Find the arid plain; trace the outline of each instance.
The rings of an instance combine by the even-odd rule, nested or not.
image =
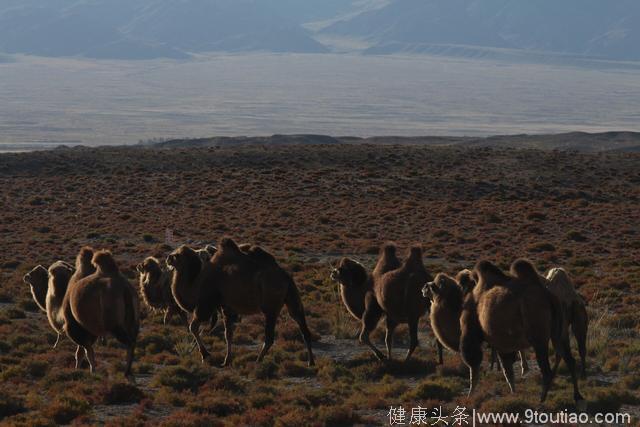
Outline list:
[[[329,276],[330,263],[347,255],[371,267],[382,242],[396,241],[402,255],[412,243],[422,244],[428,271],[453,273],[486,258],[505,268],[517,257],[527,257],[542,271],[554,266],[564,266],[587,301],[591,320],[588,341],[588,377],[580,382],[590,413],[623,411],[640,416],[640,324],[637,312],[640,299],[640,155],[633,153],[589,153],[480,147],[372,144],[295,144],[162,149],[146,147],[78,148],[0,155],[0,423],[27,425],[100,422],[112,425],[378,425],[388,423],[387,413],[392,405],[453,408],[460,406],[488,411],[561,410],[573,407],[571,388],[564,364],[545,404],[537,403],[540,375],[536,367],[524,378],[517,378],[518,390],[511,396],[500,372],[489,372],[485,361],[478,392],[466,398],[468,371],[457,354],[445,353],[445,364],[437,366],[434,339],[425,317],[420,324],[421,345],[411,362],[379,362],[353,338],[359,324],[348,315]],[[151,254],[163,258],[178,244],[204,245],[226,236],[264,246],[293,275],[300,290],[313,335],[318,366],[307,368],[305,351],[294,322],[283,312],[278,324],[276,344],[262,363],[253,362],[264,331],[260,316],[244,316],[236,331],[236,357],[231,367],[223,369],[202,364],[184,324],[176,317],[165,327],[160,314],[144,311],[134,368],[136,385],[127,384],[123,376],[123,349],[111,338],[97,347],[98,373],[74,369],[74,345],[66,338],[53,350],[55,336],[21,279],[33,266],[61,259],[71,261],[83,244],[112,250],[125,276],[137,284],[136,264]],[[224,345],[220,328],[204,337],[217,362],[223,361]],[[396,331],[397,360],[409,337],[403,326]],[[379,347],[384,334],[380,326],[372,338]]]

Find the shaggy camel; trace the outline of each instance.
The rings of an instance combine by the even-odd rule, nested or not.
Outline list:
[[[562,330],[563,314],[559,301],[541,284],[537,270],[526,260],[517,260],[512,264],[509,275],[502,272],[499,268],[487,261],[481,261],[474,267],[478,282],[473,291],[465,299],[460,323],[462,332],[460,346],[462,356],[470,371],[470,394],[476,388],[482,357],[481,345],[484,339],[497,351],[505,377],[512,393],[515,389],[513,366],[517,352],[530,347],[534,348],[537,362],[543,377],[541,401],[545,400],[554,375],[549,363],[548,347],[549,341],[553,343],[555,350],[561,354],[571,373],[575,402],[581,401],[582,397],[579,391],[574,360],[571,354],[568,340]]]
[[[23,281],[30,285],[31,292],[35,302],[41,310],[47,314],[48,321],[57,335],[53,348],[55,349],[59,343],[60,337],[63,332],[64,322],[61,309],[63,300],[67,290],[68,282],[75,270],[73,266],[63,261],[56,261],[47,270],[44,266],[39,265],[33,269],[23,277]]]
[[[352,317],[362,322],[365,311],[365,305],[369,305],[369,311],[376,313],[383,312],[377,302],[373,289],[373,276],[380,277],[389,270],[397,269],[402,265],[396,255],[396,249],[394,245],[388,244],[381,249],[380,258],[372,274],[368,274],[366,268],[360,263],[349,258],[342,258],[336,267],[333,267],[330,276],[331,280],[339,284],[340,293],[343,303]],[[391,359],[391,331],[387,328],[386,337],[387,357]],[[442,363],[442,345],[437,341],[437,347],[440,357],[440,363]],[[374,349],[374,353],[379,358],[379,354]],[[376,327],[370,324],[371,330]],[[366,342],[361,340],[362,344]]]
[[[581,361],[581,376],[586,378],[586,344],[589,320],[586,308],[586,303],[584,299],[576,290],[567,272],[561,268],[553,268],[540,278],[552,294],[554,294],[561,304],[565,314],[565,329],[567,333],[570,326],[576,340]],[[554,368],[555,373],[559,363],[559,356],[557,353]]]
[[[210,357],[199,335],[200,323],[212,318],[212,325],[217,317],[217,310],[221,308],[225,330],[225,338],[227,347],[225,359],[222,366],[227,366],[232,362],[231,347],[235,322],[233,315],[254,314],[262,313],[265,317],[265,340],[257,360],[261,362],[274,341],[276,322],[283,305],[287,306],[290,315],[298,325],[307,348],[309,366],[315,365],[311,345],[311,334],[307,326],[303,307],[298,290],[291,276],[282,269],[271,254],[256,246],[243,245],[244,252],[232,239],[222,238],[219,249],[209,262],[203,263],[194,250],[183,246],[169,255],[166,262],[173,269],[172,292],[179,306],[194,313],[189,328],[196,341],[203,361]]]
[[[161,311],[163,314],[163,325],[170,321],[174,314],[178,314],[186,322],[185,313],[179,308],[174,299],[171,290],[171,272],[164,268],[158,259],[154,257],[147,257],[144,261],[136,266],[139,276],[139,289],[142,300],[148,308],[154,311]]]
[[[120,272],[112,254],[108,251],[97,251],[91,261],[96,270],[93,274],[70,283],[64,305],[65,331],[71,340],[83,348],[90,365],[91,372],[95,372],[96,364],[93,345],[97,337],[110,334],[127,347],[127,355],[125,373],[126,377],[132,379],[131,369],[139,328],[139,302],[136,292],[129,282]]]
[[[397,259],[395,245],[387,244],[382,249],[380,258],[372,275],[373,285],[373,292],[365,294],[365,308],[362,318],[362,329],[360,335],[360,341],[370,347],[378,359],[382,360],[386,357],[372,344],[369,337],[370,333],[377,325],[383,315],[386,320],[386,327],[385,342],[387,350],[387,356],[390,360],[392,356],[392,349],[393,333],[398,324],[407,323],[409,327],[410,345],[404,361],[409,359],[418,345],[418,322],[421,316],[427,312],[429,303],[426,299],[421,297],[421,289],[424,283],[430,281],[431,277],[424,266],[422,259],[422,247],[416,246],[411,248],[407,257],[396,269],[384,271],[400,263]]]
[[[443,273],[438,273],[433,281],[426,284],[422,290],[423,296],[431,300],[430,315],[430,324],[438,341],[450,350],[456,353],[460,353],[460,337],[461,333],[460,320],[465,296],[472,292],[476,282],[471,271],[466,269],[461,271],[453,278]],[[522,376],[528,372],[528,366],[524,351],[519,351]],[[496,353],[492,349],[491,369],[493,369]]]

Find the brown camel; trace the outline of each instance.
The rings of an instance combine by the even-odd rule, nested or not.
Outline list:
[[[575,371],[575,361],[571,354],[568,340],[562,330],[563,314],[559,301],[543,286],[535,269],[527,260],[517,260],[512,264],[509,276],[502,272],[499,268],[487,261],[477,263],[474,272],[479,280],[473,291],[465,299],[460,323],[462,332],[460,346],[462,356],[470,371],[470,394],[476,388],[482,357],[481,345],[484,339],[497,351],[503,370],[504,375],[512,392],[515,390],[513,367],[517,352],[530,347],[534,348],[537,362],[543,377],[541,401],[545,400],[554,376],[549,363],[548,347],[549,341],[553,343],[555,350],[561,354],[571,373],[574,393],[574,398],[577,402],[582,400]]]
[[[430,313],[430,323],[438,341],[450,350],[456,353],[460,353],[460,337],[461,333],[460,320],[465,296],[472,292],[476,282],[471,271],[466,269],[461,271],[453,278],[443,273],[438,273],[433,281],[426,284],[422,290],[423,296],[431,300]],[[528,373],[528,366],[524,351],[519,351],[522,375]],[[497,355],[492,349],[491,370],[493,368]]]
[[[311,345],[311,335],[307,326],[303,307],[298,290],[291,276],[280,267],[273,256],[257,246],[250,247],[243,245],[244,252],[232,239],[223,238],[216,253],[209,262],[203,263],[194,250],[184,246],[171,253],[167,259],[167,264],[173,268],[172,293],[181,308],[193,311],[193,317],[189,327],[196,341],[203,360],[210,356],[199,335],[200,324],[204,321],[217,318],[217,310],[222,309],[227,349],[223,367],[231,364],[231,346],[235,322],[233,315],[254,314],[262,313],[265,317],[265,340],[257,360],[261,362],[274,340],[276,322],[282,307],[286,305],[290,315],[298,325],[307,348],[309,365],[315,365]]]
[[[405,361],[409,359],[418,345],[418,322],[421,316],[427,312],[429,303],[426,299],[421,297],[421,287],[432,278],[424,266],[422,259],[422,247],[416,246],[411,248],[407,257],[398,268],[386,272],[385,268],[391,268],[397,264],[395,245],[389,244],[382,249],[380,258],[374,270],[376,274],[372,274],[373,286],[373,292],[365,295],[365,310],[362,317],[362,329],[360,335],[360,341],[370,347],[378,359],[382,360],[386,357],[372,344],[369,338],[370,333],[376,326],[383,315],[386,320],[386,329],[385,340],[388,359],[392,358],[392,347],[393,333],[398,324],[408,323],[410,338],[410,346],[405,357]]]
[[[47,269],[40,264],[23,277],[24,282],[30,285],[32,295],[36,303],[42,311],[46,313],[50,324],[57,335],[53,348],[55,349],[59,343],[60,337],[63,332],[64,322],[61,309],[63,300],[67,290],[68,282],[75,270],[71,265],[63,261],[56,261]]]
[[[178,314],[186,322],[185,313],[179,308],[174,299],[171,290],[171,280],[172,274],[160,262],[156,257],[147,257],[144,261],[136,266],[139,276],[139,289],[142,300],[149,309],[153,311],[161,311],[163,314],[163,325],[170,321],[174,314]]]
[[[589,319],[586,308],[586,303],[584,299],[576,290],[567,272],[561,268],[551,268],[545,276],[541,276],[541,281],[559,301],[565,314],[565,328],[567,333],[570,326],[576,341],[581,361],[581,376],[586,378],[586,345]],[[557,368],[559,363],[559,356],[557,353],[554,368],[554,373]]]
[[[70,283],[64,305],[65,331],[71,340],[83,348],[90,364],[90,372],[95,372],[96,365],[93,345],[97,337],[104,336],[110,334],[127,347],[127,354],[125,376],[132,379],[131,369],[139,328],[139,302],[136,292],[129,282],[120,272],[112,254],[108,251],[97,251],[91,261],[96,270],[93,274]]]
[[[349,258],[342,258],[335,267],[332,268],[330,277],[332,281],[339,284],[340,293],[343,303],[352,317],[362,322],[365,311],[365,303],[375,307],[368,310],[378,312],[382,311],[378,304],[373,291],[373,275],[375,274],[379,277],[386,272],[388,268],[395,269],[402,265],[396,256],[395,247],[388,244],[381,249],[380,260],[377,264],[372,274],[368,274],[366,268],[360,263]],[[442,345],[437,341],[437,347],[440,358],[440,363],[442,363]],[[389,345],[387,348],[388,358],[391,353],[391,349]],[[390,338],[387,338],[387,344],[391,344]],[[387,331],[386,337],[390,337],[390,333]],[[394,258],[398,262],[393,262]]]
[[[204,263],[205,262],[209,261],[212,256],[217,252],[217,248],[215,246],[211,245],[206,245],[205,247],[196,251],[198,255],[201,259]]]

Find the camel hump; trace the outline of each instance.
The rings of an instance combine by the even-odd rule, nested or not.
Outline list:
[[[260,263],[264,264],[277,265],[277,262],[274,256],[259,246],[252,246],[247,253],[251,258]]]
[[[223,237],[220,242],[220,248],[219,248],[221,252],[234,253],[241,253],[241,251],[239,247],[236,242],[232,239],[228,237]]]
[[[83,246],[80,250],[77,257],[77,261],[82,262],[90,262],[92,259],[94,255],[94,250],[93,248],[88,246]]]
[[[417,267],[424,268],[423,259],[423,250],[421,245],[413,245],[409,250],[409,254],[404,263],[404,267]]]
[[[107,250],[102,250],[95,253],[92,259],[92,264],[101,272],[107,274],[114,274],[120,272],[111,252]]]
[[[391,242],[388,242],[383,245],[381,249],[381,253],[386,256],[396,256],[397,251],[397,247],[395,243]]]
[[[475,270],[478,276],[481,278],[487,275],[492,275],[501,276],[505,275],[501,269],[491,262],[486,260],[482,260],[477,263],[475,267]]]
[[[457,273],[455,280],[460,286],[463,290],[465,294],[473,290],[476,284],[476,279],[475,281],[474,275],[472,271],[468,269],[464,269]]]
[[[510,270],[511,274],[521,280],[527,281],[531,283],[540,283],[539,274],[533,264],[527,260],[523,259],[518,259],[512,263]]]

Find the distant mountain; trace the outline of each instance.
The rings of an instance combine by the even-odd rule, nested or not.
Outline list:
[[[143,59],[158,57],[187,58],[191,52],[216,51],[246,51],[250,50],[317,53],[326,51],[325,47],[313,39],[299,23],[284,16],[271,3],[277,0],[46,0],[0,0],[0,51],[49,56],[81,56],[102,58]]]
[[[387,5],[379,9],[365,12],[349,19],[339,21],[324,29],[323,33],[362,38],[372,43],[371,53],[391,53],[405,51],[427,51],[439,45],[477,46],[519,49],[598,57],[621,60],[640,60],[640,2],[635,0],[393,0]]]

